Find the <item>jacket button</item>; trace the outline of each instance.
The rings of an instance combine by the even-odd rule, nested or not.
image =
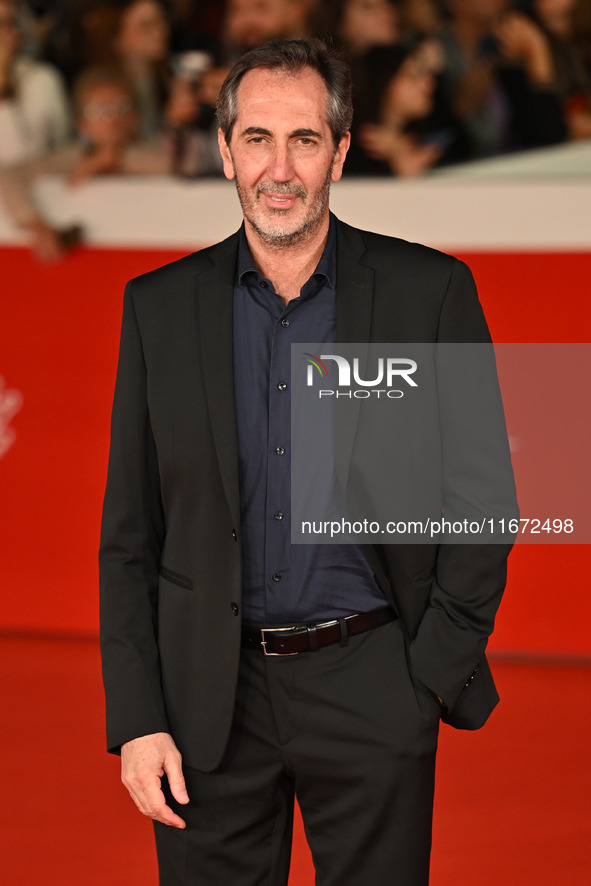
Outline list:
[[[237,603],[233,602],[231,602],[231,609],[234,616],[238,616],[239,614],[239,607]]]
[[[237,534],[235,529],[233,529],[232,532],[232,536],[235,541],[237,541]]]
[[[478,671],[479,666],[477,666],[472,673],[468,679],[466,683],[464,688],[468,688],[474,679]]]

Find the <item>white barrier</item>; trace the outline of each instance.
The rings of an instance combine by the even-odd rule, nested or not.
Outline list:
[[[331,206],[340,218],[357,226],[451,250],[521,250],[591,250],[591,178],[558,178],[551,180],[492,178],[479,181],[435,175],[418,180],[372,179],[346,180],[333,187]],[[190,250],[222,239],[238,227],[241,215],[233,183],[217,179],[188,182],[165,178],[103,178],[72,189],[59,178],[49,177],[35,184],[36,200],[48,219],[60,226],[78,223],[84,227],[86,243],[97,246],[136,248],[177,248]],[[0,207],[0,245],[14,245],[25,241]]]

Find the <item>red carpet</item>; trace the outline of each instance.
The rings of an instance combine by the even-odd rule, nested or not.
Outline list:
[[[512,664],[497,662],[493,666],[503,701],[485,729],[475,733],[459,733],[445,727],[441,734],[431,886],[588,886],[591,837],[589,750],[591,746],[591,666]],[[135,809],[119,782],[118,761],[106,755],[103,748],[103,707],[97,642],[1,638],[0,645],[4,713],[0,744],[5,773],[2,810],[2,881],[13,886],[155,886],[157,879],[150,824]],[[290,886],[313,886],[313,871],[298,823]]]

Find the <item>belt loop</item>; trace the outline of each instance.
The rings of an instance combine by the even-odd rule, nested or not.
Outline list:
[[[348,645],[348,627],[345,618],[339,618],[338,621],[340,629],[340,639],[339,644],[342,648]]]
[[[319,648],[317,631],[317,627],[314,625],[307,626],[309,646],[309,651],[315,651]]]

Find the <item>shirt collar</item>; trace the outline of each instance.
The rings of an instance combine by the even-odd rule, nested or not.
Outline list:
[[[324,276],[333,290],[336,286],[336,230],[335,217],[330,212],[329,223],[329,229],[325,247],[315,270],[311,276]],[[262,277],[254,262],[248,243],[243,222],[239,232],[239,240],[237,270],[237,278],[239,285],[243,284],[243,278],[246,273],[252,272]]]

